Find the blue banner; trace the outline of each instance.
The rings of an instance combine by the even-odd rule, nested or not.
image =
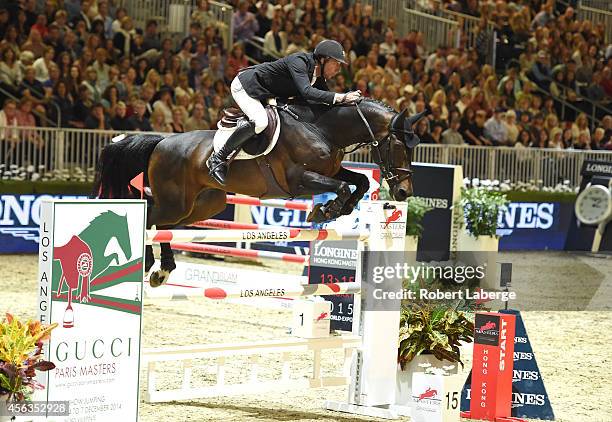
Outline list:
[[[506,211],[500,214],[497,233],[501,237],[499,243],[499,250],[564,250],[568,230],[572,220],[573,203],[543,202],[512,202]]]
[[[550,400],[547,394],[542,377],[521,316],[520,312],[515,310],[499,310],[500,313],[515,315],[516,321],[514,345],[514,358],[512,392],[512,402],[511,417],[547,420],[554,420],[554,415]],[[461,410],[466,411],[470,409],[471,389],[471,375],[466,382],[462,391]]]
[[[88,196],[78,195],[65,195],[25,194],[21,195],[17,194],[4,194],[0,196],[0,253],[38,253],[39,228],[40,218],[40,206],[42,201],[46,199],[60,198],[69,199],[84,199]]]

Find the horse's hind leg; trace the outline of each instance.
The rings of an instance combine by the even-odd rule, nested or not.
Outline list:
[[[324,205],[317,204],[307,218],[309,222],[319,223],[332,220],[340,216],[344,206],[351,196],[350,186],[347,182],[318,174],[310,171],[304,171],[301,181],[301,187],[299,195],[314,194],[319,194],[329,192],[334,192],[338,196],[333,200],[329,201]]]
[[[226,207],[226,195],[224,191],[218,190],[206,190],[201,192],[197,197],[193,206],[191,213],[180,221],[177,225],[184,225],[209,218],[221,212]],[[149,282],[151,287],[158,287],[168,280],[170,273],[177,267],[174,258],[174,254],[169,243],[160,243],[161,253],[161,261],[160,270],[153,272],[150,277]],[[170,227],[162,227],[165,229]]]

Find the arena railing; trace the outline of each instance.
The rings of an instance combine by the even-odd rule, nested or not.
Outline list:
[[[198,0],[119,0],[119,5],[126,8],[128,14],[134,21],[136,27],[144,28],[148,20],[156,20],[159,25],[161,36],[170,36],[188,33],[191,20],[191,13],[197,9]],[[219,30],[224,42],[224,49],[230,50],[233,42],[233,8],[231,5],[215,1],[209,1],[209,12],[211,16],[211,21],[216,22],[215,26]]]
[[[604,29],[604,40],[606,45],[612,42],[612,2],[608,3],[606,8],[599,8],[588,6],[588,4],[600,4],[582,1],[581,1],[577,10],[578,20],[589,20],[595,25],[602,25]],[[607,3],[610,0],[606,0]]]
[[[445,145],[421,144],[414,151],[413,161],[433,163],[462,165],[464,177],[484,179],[496,179],[502,181],[533,183],[551,187],[566,181],[567,185],[574,188],[580,185],[580,170],[585,159],[610,160],[610,151],[589,151],[502,147],[483,147],[464,145]],[[21,178],[30,179],[35,172],[41,177],[89,181],[93,180],[96,162],[100,152],[104,146],[110,143],[112,138],[125,132],[114,131],[48,128],[0,127],[0,177],[5,178],[17,179]],[[345,160],[372,163],[370,152],[365,148],[345,156]]]

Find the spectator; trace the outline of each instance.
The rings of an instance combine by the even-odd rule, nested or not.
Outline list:
[[[60,115],[57,115],[57,110],[54,106],[50,108],[50,119],[55,122],[60,119],[61,127],[73,127],[73,114],[74,102],[68,90],[67,83],[63,80],[59,80],[53,89],[53,101],[59,109]]]
[[[164,112],[158,109],[154,110],[151,116],[151,126],[154,132],[163,133],[171,133],[172,131],[170,124],[166,122]]]
[[[548,148],[556,149],[558,150],[565,149],[565,145],[564,145],[562,137],[563,131],[560,127],[555,127],[550,133],[550,140],[548,144]]]
[[[45,100],[45,92],[44,88],[40,82],[35,78],[35,69],[31,66],[25,67],[24,77],[21,84],[18,88],[19,95],[22,97],[26,97],[30,99],[36,103],[36,104],[41,103]]]
[[[18,131],[14,127],[18,126],[17,115],[17,102],[12,99],[6,99],[3,105],[3,108],[0,112],[0,140],[5,140],[14,143],[18,142],[19,138]],[[0,148],[0,152],[3,150]]]
[[[131,120],[127,116],[127,106],[123,101],[119,101],[115,108],[115,113],[114,117],[110,120],[110,124],[113,130],[130,131],[135,130]]]
[[[531,144],[532,137],[530,131],[523,129],[519,134],[517,141],[514,145],[514,147],[519,148],[524,148],[530,146]]]
[[[259,24],[254,14],[248,11],[249,3],[245,0],[240,0],[237,11],[233,14],[234,38],[238,41],[245,41],[251,39],[259,29]]]
[[[17,118],[17,126],[28,128],[37,127],[35,116],[32,113],[33,102],[29,98],[24,98],[19,102],[19,106],[16,114]],[[36,131],[32,130],[22,129],[20,135],[21,140],[26,140],[38,147],[42,146],[42,140],[37,136]]]
[[[143,37],[143,44],[142,46],[145,51],[153,49],[154,50],[161,50],[161,42],[160,37],[158,33],[158,24],[156,20],[152,19],[146,22],[146,26],[145,33]]]
[[[120,57],[129,56],[131,51],[131,50],[134,45],[134,37],[136,33],[133,26],[133,22],[131,18],[126,15],[121,20],[121,25],[119,29],[115,32],[113,39],[113,45],[120,53]]]
[[[536,134],[530,146],[530,147],[543,148],[548,148],[548,142],[549,140],[548,131],[542,128],[537,130]]]
[[[205,115],[205,109],[204,105],[200,103],[196,103],[193,108],[193,111],[191,117],[189,117],[185,123],[185,131],[188,132],[195,130],[207,130],[211,128],[209,124],[204,117]]]
[[[464,133],[467,143],[474,145],[492,145],[491,141],[486,138],[484,132],[484,126],[486,118],[486,112],[483,110],[477,110],[475,113],[475,118],[473,123],[469,125]]]
[[[584,142],[590,142],[591,137],[588,125],[588,121],[587,117],[585,113],[580,113],[577,118],[575,122],[572,126],[573,140],[577,140],[583,133],[586,141],[580,143],[584,144]]]
[[[498,146],[502,146],[507,145],[508,141],[508,134],[505,122],[505,112],[502,108],[497,108],[494,113],[492,117],[487,120],[484,126],[484,131],[485,137],[491,141],[493,145]]]
[[[231,81],[237,75],[240,70],[245,68],[248,66],[248,62],[244,54],[244,50],[240,44],[235,44],[232,49],[228,58],[229,77]]]
[[[531,68],[528,76],[543,90],[548,91],[550,83],[551,74],[550,69],[548,63],[548,55],[544,50],[540,50],[537,56],[537,60]]]
[[[78,16],[72,19],[73,28],[80,21],[84,22],[87,32],[91,31],[91,20],[89,16],[89,12],[90,10],[91,4],[89,0],[83,0],[81,3],[81,9]]]
[[[143,100],[138,99],[134,103],[133,115],[129,119],[130,124],[133,129],[131,130],[144,131],[151,131],[153,130],[150,123],[148,118],[146,116],[146,105]]]
[[[81,84],[86,87],[90,92],[92,101],[96,103],[101,101],[102,95],[97,79],[97,73],[95,69],[90,65],[86,70],[85,74],[85,78]]]
[[[513,110],[508,110],[506,113],[506,118],[504,122],[506,129],[507,133],[508,145],[514,145],[517,141],[519,134],[520,129],[516,122],[516,112]]]
[[[604,149],[604,145],[605,131],[603,128],[599,127],[594,130],[593,136],[591,140],[590,147],[591,150],[599,150]]]
[[[30,34],[26,43],[21,46],[21,51],[30,51],[34,54],[34,58],[36,59],[42,56],[44,53],[46,46],[43,42],[39,31],[34,28],[30,29]]]
[[[212,98],[211,105],[208,109],[208,115],[210,119],[211,124],[210,125],[211,128],[216,128],[217,123],[220,118],[220,114],[221,114],[224,107],[222,97],[218,95],[214,95]]]
[[[208,0],[199,0],[197,9],[193,11],[191,17],[193,22],[198,22],[202,28],[206,28],[210,25],[216,25],[217,21],[212,13],[209,9],[209,5]]]
[[[463,138],[459,131],[461,124],[460,118],[453,118],[451,121],[450,127],[442,133],[442,144],[451,145],[463,145],[464,143]]]
[[[284,56],[288,46],[288,40],[286,31],[281,31],[281,27],[279,19],[274,19],[271,24],[271,29],[265,34],[263,47],[266,54],[275,58]]]
[[[429,131],[429,124],[427,119],[422,119],[417,123],[417,127],[415,133],[419,138],[421,142],[425,144],[430,143],[435,143],[434,140]]]
[[[566,148],[571,148],[573,144],[573,135],[571,127],[563,130],[562,137],[562,143],[565,149]]]
[[[86,118],[84,126],[88,129],[107,130],[111,129],[110,121],[104,112],[104,106],[100,103],[95,103],[92,107],[89,116]]]
[[[5,46],[0,55],[1,56],[0,63],[0,81],[2,84],[4,89],[14,92],[14,88],[21,83],[22,76],[20,64],[16,58],[15,51],[9,46]]]

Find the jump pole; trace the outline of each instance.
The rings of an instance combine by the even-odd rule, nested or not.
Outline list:
[[[171,245],[172,249],[182,251],[227,256],[251,259],[267,259],[304,264],[307,264],[309,259],[309,255],[300,255],[252,249],[245,249],[230,247],[212,245],[195,243],[172,243]]]
[[[368,232],[354,231],[350,231],[340,232],[335,230],[317,229],[280,228],[276,229],[248,230],[146,230],[146,243],[150,244],[180,242],[239,242],[243,241],[256,242],[279,241],[302,241],[325,240],[365,240],[368,236]]]
[[[262,199],[243,196],[227,195],[226,200],[227,204],[257,206],[264,206],[272,208],[282,208],[294,210],[310,211],[312,209],[312,205],[308,203],[296,201],[272,199]]]

